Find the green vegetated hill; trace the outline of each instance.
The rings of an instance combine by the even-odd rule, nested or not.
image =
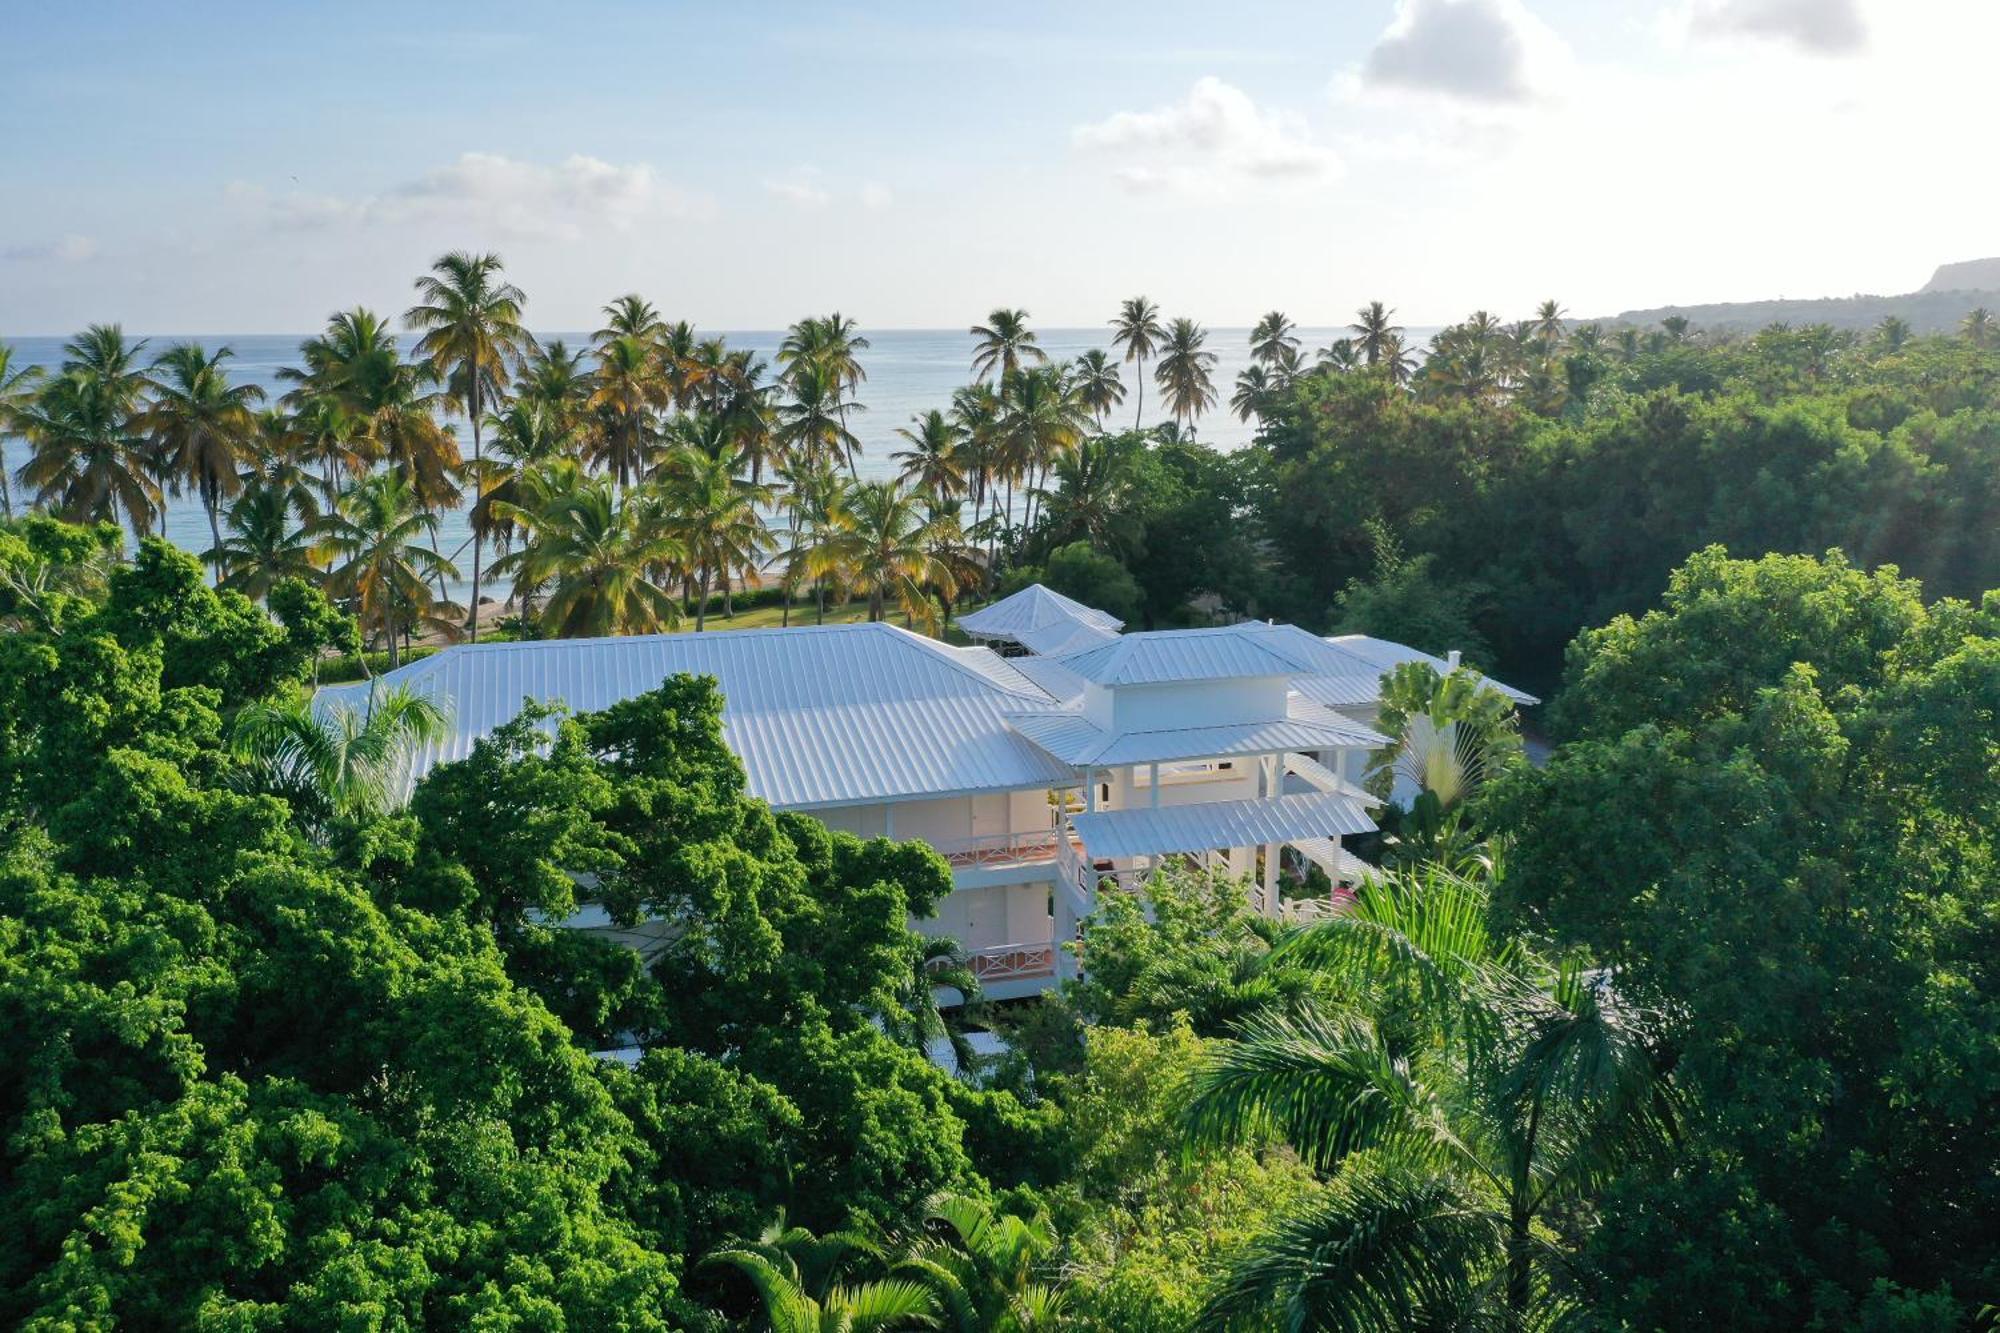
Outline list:
[[[1869,329],[1891,316],[1903,319],[1918,333],[1945,332],[1956,329],[1966,312],[1979,306],[2000,307],[2000,258],[1941,264],[1929,282],[1918,291],[1900,294],[1857,294],[1846,297],[1682,304],[1623,311],[1603,322],[1611,324],[1651,325],[1677,315],[1703,328],[1751,331],[1781,322],[1795,325],[1825,324],[1844,329]]]

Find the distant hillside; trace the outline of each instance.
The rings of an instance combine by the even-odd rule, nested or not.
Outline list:
[[[1983,305],[2000,313],[2000,257],[1941,264],[1922,290],[1899,295],[1856,295],[1842,298],[1790,299],[1669,306],[1623,311],[1602,323],[1650,326],[1669,316],[1682,316],[1698,327],[1746,331],[1779,322],[1801,325],[1822,323],[1845,329],[1869,329],[1892,314],[1906,320],[1919,334],[1956,330],[1967,311]]]

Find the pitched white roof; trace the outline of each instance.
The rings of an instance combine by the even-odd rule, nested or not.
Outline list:
[[[467,755],[476,741],[518,714],[524,698],[567,703],[574,712],[594,711],[655,688],[671,674],[690,673],[716,676],[724,696],[723,738],[746,766],[749,790],[777,807],[797,808],[1074,783],[1070,769],[1009,727],[1006,717],[1055,706],[1051,696],[989,649],[952,648],[885,623],[454,646],[382,677],[442,702],[454,720],[451,736],[417,756],[414,772]],[[320,706],[359,705],[370,686],[365,683],[322,689]]]
[[[1091,858],[1111,858],[1253,846],[1368,832],[1377,827],[1354,801],[1338,794],[1312,794],[1075,814],[1069,820]]]
[[[1034,638],[1053,645],[1059,643],[1064,635],[1082,625],[1114,635],[1125,623],[1105,612],[1092,608],[1035,583],[985,608],[958,618],[958,624],[965,632],[976,637],[1016,641],[1040,654],[1054,649],[1038,646]],[[1046,633],[1051,630],[1059,631],[1054,636]]]
[[[1110,732],[1090,722],[1081,712],[1040,710],[1009,715],[1012,726],[1054,757],[1070,765],[1121,765],[1258,753],[1345,748],[1373,748],[1388,744],[1387,738],[1310,701],[1295,696],[1288,699],[1287,717],[1253,722],[1206,726],[1196,725],[1157,730]]]
[[[1021,630],[1014,637],[1015,641],[1039,656],[1052,657],[1084,650],[1118,640],[1118,631],[1079,621],[1065,621]]]
[[[1346,678],[1358,702],[1372,701],[1378,693],[1380,669],[1292,625],[1252,621],[1217,627],[1129,633],[1110,642],[1061,656],[1061,665],[1082,678],[1107,686],[1155,684],[1235,678],[1326,676]]]
[[[1337,650],[1350,656],[1374,671],[1377,677],[1406,662],[1421,661],[1429,664],[1442,675],[1453,669],[1448,661],[1396,642],[1359,634],[1330,636],[1324,641]],[[1537,697],[1488,677],[1482,676],[1483,681],[1519,705],[1533,705],[1541,702]]]

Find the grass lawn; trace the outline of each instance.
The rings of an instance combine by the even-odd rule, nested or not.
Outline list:
[[[734,618],[727,618],[713,610],[706,620],[706,631],[753,629],[778,627],[785,623],[783,606],[766,606],[753,609],[738,610]],[[844,606],[830,603],[823,622],[828,625],[860,623],[867,619],[867,601],[858,597]],[[793,607],[789,623],[793,626],[809,626],[817,623],[811,601],[801,601]],[[973,601],[954,607],[954,619],[987,604],[983,601]],[[885,617],[892,624],[903,625],[902,617],[892,609]],[[690,616],[682,626],[683,632],[693,632],[694,620]]]

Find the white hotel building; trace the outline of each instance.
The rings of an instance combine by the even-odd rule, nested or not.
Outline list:
[[[452,734],[417,757],[414,775],[462,755],[532,698],[591,712],[646,691],[677,672],[715,676],[724,695],[723,738],[745,765],[749,791],[777,808],[809,812],[838,830],[929,842],[952,864],[956,889],[917,930],[954,936],[968,951],[989,998],[1037,994],[1077,965],[1065,949],[1107,879],[1131,884],[1159,865],[1192,860],[1252,878],[1256,905],[1275,916],[1283,848],[1348,884],[1371,872],[1341,841],[1373,829],[1373,799],[1358,785],[1367,753],[1385,742],[1373,729],[1382,673],[1406,659],[1448,664],[1394,643],[1354,635],[1322,639],[1293,626],[1256,623],[1126,634],[1117,620],[1036,585],[959,621],[983,646],[953,647],[886,623],[455,646],[379,678],[436,699],[452,718]],[[359,703],[370,685],[323,688],[321,706]],[[571,924],[632,939],[592,907]],[[1495,683],[1518,703],[1533,698]]]

